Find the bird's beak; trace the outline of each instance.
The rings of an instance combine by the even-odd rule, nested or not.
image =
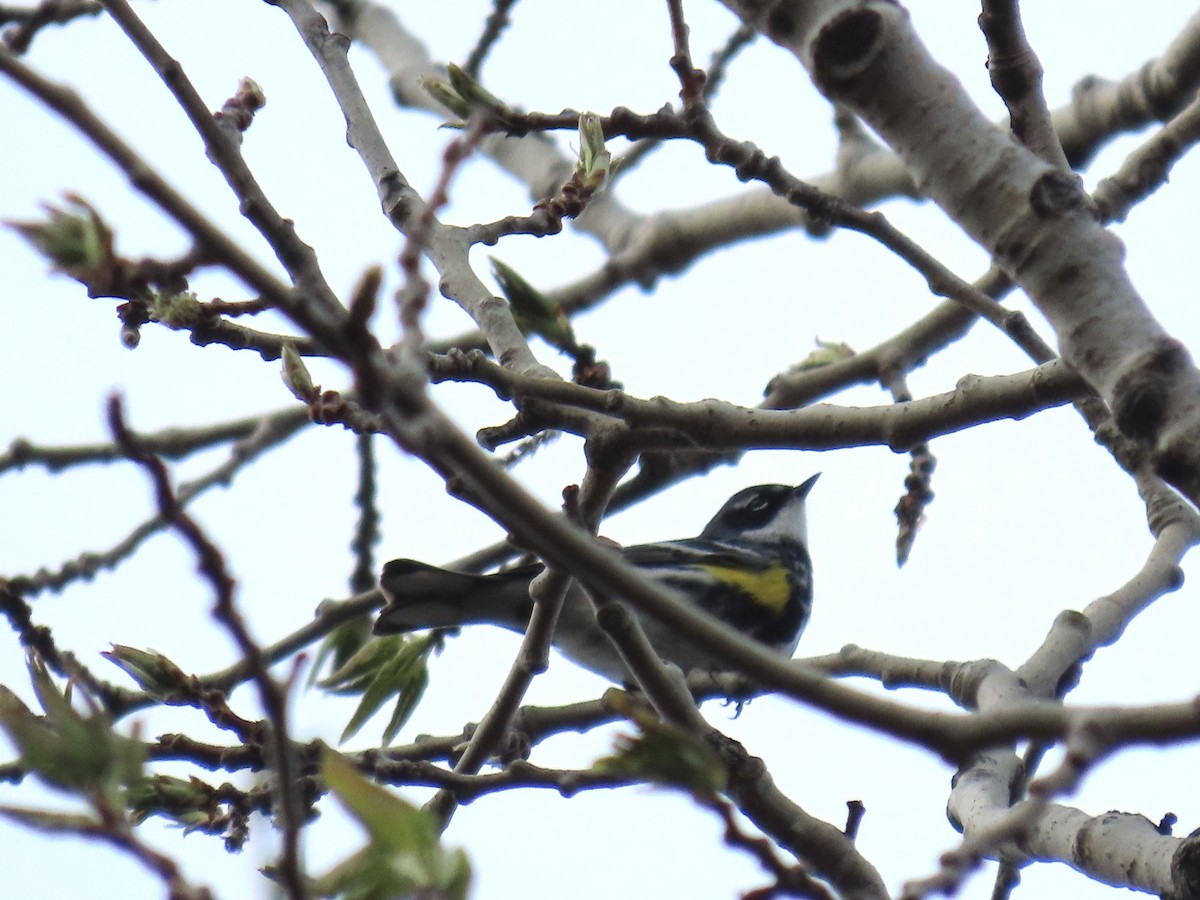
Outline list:
[[[816,473],[794,489],[797,494],[802,498],[806,498],[808,494],[822,473]]]

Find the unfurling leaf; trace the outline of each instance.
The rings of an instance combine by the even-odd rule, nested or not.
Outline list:
[[[99,710],[86,715],[75,710],[71,704],[69,687],[60,691],[40,658],[31,652],[28,665],[35,693],[45,713],[39,717],[6,687],[0,685],[0,725],[19,752],[22,764],[52,786],[77,793],[110,792],[139,778],[144,760],[144,751],[140,743],[114,733],[107,716]]]
[[[499,98],[485,89],[480,82],[460,67],[452,63],[447,68],[450,84],[457,93],[470,106],[482,106],[499,117],[504,118],[512,115],[512,110]]]
[[[580,150],[576,170],[585,188],[592,193],[600,190],[605,186],[613,171],[613,163],[611,154],[606,148],[602,125],[600,117],[594,113],[586,113],[580,116],[579,123]]]
[[[855,352],[849,345],[843,342],[834,342],[826,341],[816,338],[815,342],[817,349],[811,352],[804,360],[790,368],[789,372],[800,372],[825,366],[854,356]]]
[[[368,719],[392,698],[396,696],[396,706],[382,737],[385,746],[391,742],[412,713],[428,685],[427,656],[442,644],[437,632],[417,637],[396,635],[378,638],[369,642],[336,671],[317,684],[338,694],[362,694],[361,700],[339,739],[342,743],[354,736]]]
[[[157,774],[151,777],[139,779],[125,790],[125,804],[134,823],[139,824],[153,815],[160,815],[175,821],[189,829],[210,819],[209,808],[213,802],[213,791],[199,779],[191,778],[186,780],[162,774]]]
[[[113,234],[95,209],[80,196],[73,194],[66,194],[67,205],[60,207],[44,204],[45,219],[41,221],[10,221],[6,222],[51,261],[55,268],[84,282],[91,281],[83,275],[109,266],[114,262]]]
[[[114,644],[111,651],[106,651],[101,654],[128,674],[144,690],[160,698],[167,698],[177,695],[187,677],[180,668],[165,656],[153,651],[146,651],[125,645]]]
[[[572,327],[561,307],[551,303],[546,297],[512,268],[495,257],[491,257],[493,274],[510,304],[515,321],[523,333],[537,335],[564,352],[573,353],[579,349]]]
[[[641,733],[636,736],[616,735],[614,753],[596,761],[591,768],[600,773],[642,779],[661,784],[683,788],[696,794],[711,795],[723,790],[727,780],[727,771],[714,750],[700,738],[643,711],[633,710],[633,718]]]
[[[213,317],[194,292],[186,289],[177,293],[154,292],[151,308],[153,319],[175,330],[187,330],[210,321]]]
[[[307,683],[310,687],[319,683],[323,669],[328,664],[333,672],[343,667],[345,663],[371,642],[371,620],[367,617],[361,617],[347,622],[337,627],[323,640],[314,657]]]
[[[465,854],[459,849],[449,850],[441,846],[435,821],[431,815],[364,777],[342,756],[326,747],[322,761],[322,773],[325,782],[337,798],[368,833],[369,844],[313,882],[314,893],[319,896],[375,898],[417,896],[434,900],[461,900],[466,897],[471,873]]]
[[[421,87],[436,101],[463,120],[470,115],[470,104],[454,90],[451,84],[441,79],[427,76],[419,80]]]

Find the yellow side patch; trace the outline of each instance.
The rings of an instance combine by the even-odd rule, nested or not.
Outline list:
[[[788,570],[784,566],[774,565],[764,571],[750,571],[715,565],[701,565],[700,568],[717,579],[742,591],[751,597],[755,603],[768,608],[777,615],[783,611],[792,593]]]

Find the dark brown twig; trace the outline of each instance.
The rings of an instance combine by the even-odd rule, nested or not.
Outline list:
[[[534,678],[546,670],[553,635],[567,592],[572,586],[571,576],[564,571],[555,569],[548,563],[546,572],[539,576],[530,587],[533,608],[519,651],[496,697],[455,765],[455,772],[472,774],[478,771],[511,730],[523,699]],[[581,497],[575,488],[564,489],[564,505],[575,522],[589,529],[594,534],[613,490],[625,471],[625,467],[600,468],[590,465],[586,473]],[[457,803],[453,792],[442,790],[425,805],[446,827]]]
[[[909,451],[910,460],[909,473],[904,482],[905,492],[897,503],[894,512],[897,518],[896,558],[898,567],[902,567],[908,560],[919,529],[924,519],[925,510],[934,497],[931,485],[932,474],[938,462],[926,440],[913,445]],[[897,369],[882,374],[881,382],[891,393],[895,403],[910,403],[912,399],[905,374]]]
[[[733,140],[720,131],[708,110],[699,102],[681,114],[667,108],[651,115],[639,115],[620,107],[601,120],[605,136],[622,135],[631,139],[649,137],[690,139],[702,145],[709,160],[732,168],[741,181],[759,180],[780,198],[807,211],[814,220],[869,236],[905,261],[924,278],[930,291],[937,296],[948,297],[1000,329],[1036,362],[1045,362],[1056,357],[1054,350],[1039,336],[1022,313],[1004,308],[986,293],[950,271],[938,259],[893,225],[882,213],[868,211],[824,191],[786,171],[779,157],[771,157],[751,142]],[[519,116],[507,123],[518,134],[541,130],[577,129],[580,115],[572,110],[552,115],[531,113]],[[470,228],[471,240],[489,244],[500,238],[509,219],[488,225]]]
[[[671,67],[676,73],[681,85],[680,96],[685,114],[704,103],[704,87],[706,76],[704,72],[693,65],[691,58],[688,35],[689,30],[683,11],[682,0],[667,0],[674,48],[674,53],[670,60]]]
[[[861,824],[865,816],[866,810],[865,804],[859,800],[847,801],[847,819],[844,831],[845,836],[852,841],[856,840]]]
[[[21,54],[27,51],[36,35],[44,28],[53,24],[65,24],[83,16],[95,16],[103,11],[103,7],[93,0],[43,0],[36,7],[22,7],[0,6],[0,26],[10,23],[15,23],[14,27],[4,32],[3,41],[12,52]]]
[[[463,70],[474,79],[479,80],[482,65],[510,23],[510,13],[518,0],[493,0],[493,7],[485,22],[483,30],[463,65]]]
[[[373,548],[380,538],[379,530],[380,516],[377,504],[377,485],[375,479],[374,434],[361,434],[356,437],[355,446],[359,464],[358,477],[358,487],[355,497],[355,504],[359,510],[359,517],[351,547],[355,557],[355,567],[350,579],[350,590],[357,594],[372,590],[378,581],[373,554]]]
[[[10,583],[0,577],[0,614],[5,617],[16,634],[22,646],[34,650],[49,669],[64,679],[71,679],[82,685],[88,695],[98,700],[110,714],[122,708],[134,694],[129,691],[98,678],[71,653],[59,650],[49,627],[34,625],[31,607]]]
[[[696,797],[701,805],[715,813],[721,820],[724,826],[723,839],[727,845],[740,849],[752,856],[764,870],[774,877],[774,883],[767,887],[743,893],[743,900],[772,900],[777,897],[805,897],[811,900],[835,900],[835,895],[823,884],[812,877],[804,866],[799,864],[790,864],[781,857],[770,839],[749,834],[742,828],[737,818],[735,807],[721,797]]]
[[[164,82],[204,142],[207,153],[239,200],[239,207],[272,248],[295,284],[304,286],[303,295],[290,291],[260,290],[263,296],[312,335],[330,333],[330,326],[341,321],[345,310],[323,277],[314,250],[297,235],[293,224],[274,209],[241,154],[241,130],[236,126],[249,123],[233,115],[220,119],[211,112],[177,60],[173,59],[131,8],[126,0],[100,0]],[[265,97],[249,101],[239,100],[229,101],[239,108],[248,110],[265,102]],[[241,274],[222,248],[217,258]],[[328,350],[341,356],[345,348],[339,345]],[[183,207],[172,204],[163,206],[169,212]],[[164,199],[151,195],[162,205]],[[218,249],[203,242],[206,249]],[[239,85],[239,96],[245,91]]]
[[[186,513],[171,485],[168,471],[162,460],[142,448],[126,425],[119,397],[113,395],[108,404],[108,422],[117,443],[129,457],[145,469],[153,482],[161,516],[182,535],[197,556],[200,574],[210,583],[216,598],[214,616],[230,633],[251,670],[264,709],[271,724],[270,743],[277,776],[277,809],[284,840],[279,867],[279,881],[293,900],[301,900],[307,896],[299,855],[299,833],[304,821],[294,787],[297,777],[292,750],[289,745],[287,721],[288,717],[286,692],[271,676],[259,646],[252,637],[234,602],[235,581],[229,573],[222,554],[191,516]]]
[[[218,260],[247,285],[289,315],[303,327],[319,332],[328,331],[323,327],[331,310],[325,306],[313,307],[307,300],[279,280],[176,190],[93,112],[74,91],[44,79],[6,50],[0,50],[0,71],[70,123],[83,134],[130,178],[132,184],[188,232],[210,260]],[[331,353],[341,348],[328,348]]]
[[[759,32],[743,23],[738,26],[722,46],[713,53],[710,59],[703,85],[702,96],[706,105],[715,98],[728,72],[729,66],[736,57],[757,38]],[[636,142],[620,155],[614,158],[612,179],[614,183],[636,168],[649,154],[663,146],[663,142],[655,139],[643,139]]]

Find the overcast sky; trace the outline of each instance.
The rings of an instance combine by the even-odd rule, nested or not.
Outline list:
[[[931,659],[995,658],[1016,667],[1040,642],[1056,615],[1116,589],[1140,568],[1151,544],[1138,494],[1069,407],[936,440],[935,499],[908,566],[895,569],[893,514],[909,461],[882,448],[825,453],[758,452],[608,520],[601,531],[624,544],[693,535],[734,490],[825,473],[809,499],[816,610],[798,655],[830,653],[846,643]],[[864,237],[839,233],[822,243],[794,233],[719,253],[647,295],[628,289],[576,324],[633,395],[757,403],[768,379],[808,354],[815,336],[865,349],[924,314],[934,303],[917,275]],[[90,300],[7,231],[0,231],[5,401],[0,447],[19,435],[44,444],[104,440],[104,398],[118,389],[136,429],[197,424],[291,404],[275,365],[222,347],[194,348],[182,334],[147,327],[136,352],[123,348],[111,300]],[[269,101],[247,136],[245,154],[278,208],[317,250],[329,281],[344,294],[367,265],[382,262],[394,288],[399,237],[381,217],[370,180],[344,142],[342,114],[284,14],[267,4],[213,0],[203,4],[139,4],[137,8],[215,110],[246,74],[258,80]],[[475,896],[731,896],[767,881],[751,860],[723,848],[719,823],[680,796],[634,788],[563,800],[548,792],[491,796],[459,811],[445,839],[468,848],[476,874]],[[227,556],[255,635],[267,643],[303,624],[321,599],[347,595],[355,463],[348,432],[313,428],[194,507]],[[937,855],[958,841],[943,812],[952,772],[943,762],[787,701],[762,698],[735,720],[716,703],[705,708],[712,720],[768,762],[779,785],[811,813],[840,825],[849,799],[868,806],[858,844],[893,888],[935,870]],[[654,110],[677,96],[664,5],[615,0],[600,7],[522,0],[511,31],[484,68],[488,87],[528,109]],[[207,616],[211,600],[184,546],[166,534],[116,571],[36,600],[35,614],[67,648],[114,682],[124,677],[97,656],[111,641],[157,649],[198,674],[228,665],[236,650]],[[185,194],[274,267],[167,91],[111,23],[101,19],[43,32],[27,58],[41,73],[70,85]],[[187,242],[69,127],[0,80],[0,218],[27,219],[68,191],[78,191],[114,225],[121,254],[169,256]],[[144,474],[124,464],[51,477],[35,468],[0,478],[0,575],[26,574],[114,544],[153,510]],[[1062,0],[1025,9],[1027,31],[1045,66],[1048,102],[1058,107],[1085,74],[1122,77],[1159,53],[1195,9],[1181,0],[1139,5]],[[827,172],[835,149],[828,108],[791,57],[762,40],[737,61],[713,109],[726,133],[755,141],[803,177]],[[1200,170],[1190,158],[1120,229],[1135,284],[1169,331],[1196,352],[1200,335],[1192,272]],[[1188,585],[1141,616],[1120,642],[1088,663],[1073,703],[1180,701],[1197,693],[1195,590]],[[448,499],[437,476],[380,441],[384,537],[378,553],[446,563],[503,535],[475,509]],[[156,880],[110,850],[0,825],[6,894],[122,898],[160,895]],[[1111,809],[1180,817],[1180,835],[1200,821],[1194,778],[1200,753],[1192,748],[1125,752],[1096,771],[1067,803],[1095,814]],[[400,738],[456,731],[485,712],[518,644],[512,635],[478,628],[458,637],[435,664],[428,698]],[[743,190],[729,170],[712,171],[694,146],[662,151],[620,185],[621,200],[642,211],[683,207]],[[267,862],[267,824],[256,818],[248,852],[229,857],[215,839],[144,826],[156,845],[181,854],[188,874],[225,897],[269,896],[255,868]],[[434,183],[447,135],[428,116],[393,109],[378,63],[361,52],[351,58],[407,179],[422,192]],[[971,4],[909,3],[920,34],[992,117],[1000,118]],[[1030,364],[1003,336],[983,325],[909,378],[914,396],[949,390],[962,375],[1019,371]],[[552,288],[593,269],[603,257],[593,241],[568,235],[551,239],[509,238],[492,251],[538,285]],[[452,0],[437,4],[394,3],[438,60],[461,61],[474,41],[489,4]],[[529,209],[525,190],[480,160],[462,173],[444,219],[467,224]],[[894,201],[885,213],[963,277],[980,275],[988,260],[933,207]],[[563,439],[516,473],[548,506],[584,472],[578,441]],[[349,854],[361,839],[327,800],[305,846],[313,872]],[[558,658],[527,699],[550,705],[597,696],[605,684]],[[1028,868],[1020,898],[1115,897],[1056,865]],[[506,409],[474,385],[434,390],[468,431],[507,419]],[[298,699],[298,736],[336,739],[353,706],[308,692]],[[702,62],[737,23],[717,4],[688,3],[694,53]],[[579,766],[609,750],[610,732],[547,741],[536,761]],[[191,711],[165,711],[142,720],[143,735],[184,730],[217,740]],[[424,321],[430,335],[455,334],[469,324],[463,312],[438,296]],[[19,648],[0,636],[0,681],[29,697]],[[1089,187],[1111,172],[1138,139],[1116,141],[1084,174]],[[201,297],[246,298],[245,288],[213,272],[192,282]],[[0,803],[72,804],[28,785],[0,791]],[[177,467],[180,481],[203,473],[223,458],[217,452]],[[314,378],[331,388],[348,384],[342,370],[315,363]],[[840,403],[886,403],[883,392],[862,388],[837,397]],[[973,878],[961,897],[990,897],[992,868]],[[541,360],[569,373],[569,362],[537,344]],[[381,722],[347,745],[357,750],[378,739]],[[383,340],[396,336],[390,310],[377,316]],[[949,705],[937,696],[894,694],[915,704]],[[237,692],[233,702],[253,715],[251,692]]]

